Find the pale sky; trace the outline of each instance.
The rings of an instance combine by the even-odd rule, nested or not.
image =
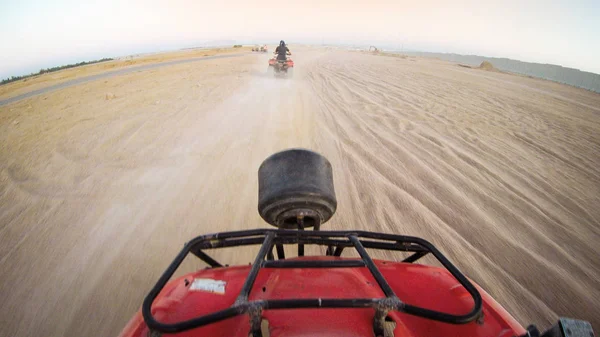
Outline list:
[[[371,0],[367,1],[337,0],[254,1],[250,0],[214,1],[190,0],[104,0],[95,2],[60,0],[0,0],[0,78],[34,72],[42,68],[87,60],[146,52],[190,47],[207,40],[231,39],[238,41],[260,39],[273,43],[283,39],[293,47],[294,42],[354,42],[368,44],[394,44],[412,50],[456,53],[509,58],[532,62],[549,63],[600,73],[600,0],[546,0],[542,1],[514,0],[410,0]]]

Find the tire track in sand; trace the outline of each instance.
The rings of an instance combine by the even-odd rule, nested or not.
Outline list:
[[[311,69],[311,84],[322,102],[323,137],[337,143],[341,152],[339,160],[348,168],[347,177],[360,202],[352,201],[353,212],[369,214],[360,221],[394,219],[398,230],[431,239],[463,269],[501,302],[524,324],[534,322],[543,326],[554,320],[557,313],[586,318],[597,325],[596,319],[600,313],[597,303],[600,298],[598,248],[595,242],[599,237],[597,194],[598,185],[593,156],[577,163],[581,156],[571,155],[555,160],[554,152],[535,151],[536,158],[525,152],[513,135],[524,128],[532,139],[545,139],[548,132],[571,138],[573,142],[560,144],[574,153],[582,153],[586,142],[599,139],[577,138],[571,131],[588,118],[585,111],[578,117],[578,107],[565,103],[561,108],[569,111],[569,119],[558,118],[554,113],[538,114],[539,107],[524,104],[527,94],[508,87],[482,87],[475,95],[476,77],[445,80],[442,68],[438,76],[429,68],[416,68],[391,58],[375,61],[375,56],[335,54],[339,62],[321,62]],[[549,175],[537,168],[545,163],[558,172],[569,172],[570,182],[560,180],[560,175]],[[452,228],[462,240],[440,237],[441,227]],[[386,68],[386,73],[368,71],[370,62]],[[473,254],[486,262],[473,269]],[[500,106],[488,98],[497,96],[505,98]],[[393,224],[383,223],[382,230],[394,230]],[[479,129],[476,135],[465,137],[473,127]],[[461,100],[474,109],[465,111],[460,104]],[[492,277],[491,270],[501,271],[504,276]],[[559,145],[547,141],[544,146],[550,149]],[[578,186],[589,186],[584,196]],[[427,219],[440,227],[425,226]],[[413,130],[400,127],[409,123]],[[524,158],[511,163],[510,158]],[[376,196],[365,197],[365,191]],[[499,147],[500,141],[510,146]],[[450,81],[454,86],[441,85]],[[423,71],[429,76],[417,76]],[[427,133],[428,141],[421,137]]]

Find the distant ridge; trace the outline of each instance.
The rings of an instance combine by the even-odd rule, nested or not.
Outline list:
[[[488,62],[492,64],[494,68],[502,71],[520,74],[562,83],[600,93],[600,75],[571,68],[550,64],[543,64],[526,62],[505,58],[499,58],[470,55],[463,55],[451,53],[411,52],[403,52],[403,54],[426,57],[432,57],[454,62],[465,64],[475,67],[479,67],[484,62]]]

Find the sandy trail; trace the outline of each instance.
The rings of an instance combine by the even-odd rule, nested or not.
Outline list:
[[[257,213],[257,169],[264,157],[288,147],[305,147],[320,151],[333,163],[339,207],[328,228],[358,228],[422,236],[437,245],[460,268],[501,302],[521,323],[546,326],[559,315],[584,318],[600,327],[600,246],[600,165],[600,94],[521,77],[461,68],[445,62],[408,58],[379,57],[354,53],[305,50],[296,52],[296,72],[293,80],[278,80],[265,76],[266,55],[253,55],[169,66],[92,82],[0,107],[0,290],[0,335],[115,336],[138,308],[143,297],[185,241],[200,233],[265,226]],[[221,252],[217,258],[245,264],[252,259],[246,249]],[[187,262],[186,269],[199,267],[195,261]]]
[[[70,68],[59,71],[46,73],[30,77],[0,86],[0,105],[20,100],[29,97],[22,97],[37,92],[43,92],[51,86],[60,86],[67,83],[81,80],[85,78],[90,79],[94,77],[98,77],[102,78],[106,75],[112,76],[111,72],[118,70],[119,73],[146,68],[152,68],[163,65],[177,63],[181,61],[188,62],[200,58],[221,58],[227,55],[238,54],[242,52],[250,52],[250,47],[243,47],[241,48],[198,48],[162,53],[156,53],[145,55],[131,56],[119,59]]]

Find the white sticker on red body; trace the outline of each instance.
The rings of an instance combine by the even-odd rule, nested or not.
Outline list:
[[[225,294],[225,290],[226,282],[221,280],[208,279],[202,278],[195,278],[191,285],[189,289],[192,291],[202,291],[220,294]]]

